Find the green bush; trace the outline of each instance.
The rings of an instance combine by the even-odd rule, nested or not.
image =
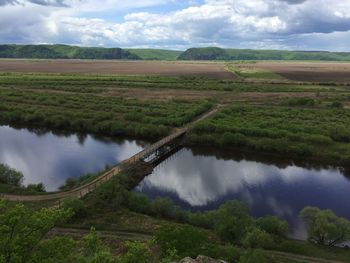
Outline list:
[[[0,164],[0,183],[5,184],[16,186],[21,186],[21,185],[23,181],[23,175],[22,173],[10,168],[9,166],[2,164]]]
[[[176,250],[179,257],[182,258],[187,256],[196,257],[201,251],[202,246],[208,243],[208,235],[204,232],[193,227],[189,225],[181,225],[177,226],[171,225],[165,225],[158,229],[155,234],[155,241],[159,246],[161,250],[163,256],[166,256],[169,250]]]
[[[264,217],[261,217],[256,220],[256,226],[262,230],[272,235],[278,236],[283,238],[287,237],[288,231],[289,226],[287,222],[278,218],[274,216],[268,216]]]
[[[249,248],[269,248],[273,242],[273,240],[271,236],[265,231],[255,227],[254,227],[250,230],[249,230],[241,241],[244,247]]]
[[[62,208],[66,209],[70,209],[74,214],[73,217],[78,218],[84,217],[83,216],[87,213],[86,208],[82,200],[81,200],[77,198],[70,197],[65,199],[64,200],[62,204]]]

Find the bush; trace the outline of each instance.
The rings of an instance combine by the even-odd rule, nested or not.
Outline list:
[[[174,214],[174,205],[170,198],[166,198],[158,197],[154,199],[151,205],[151,210],[154,215],[159,217],[168,218],[172,217]]]
[[[127,241],[126,244],[127,249],[127,253],[124,255],[122,257],[118,262],[123,263],[149,263],[152,256],[150,251],[148,247],[145,244],[138,241]]]
[[[165,225],[158,229],[155,234],[155,241],[159,246],[161,250],[163,256],[167,255],[168,251],[176,249],[177,253],[180,258],[187,256],[195,257],[200,253],[202,246],[208,242],[208,235],[204,232],[193,227],[194,226],[186,225],[177,226],[169,225]]]
[[[244,247],[249,248],[269,248],[273,242],[273,240],[271,236],[265,231],[258,228],[254,228],[252,229],[246,233],[245,237],[241,241]]]
[[[77,198],[69,197],[64,200],[62,204],[62,208],[66,209],[70,209],[74,214],[73,217],[78,218],[79,218],[85,215],[86,213],[86,208],[82,200],[81,200]]]
[[[278,236],[284,238],[287,236],[289,226],[287,222],[278,218],[274,216],[265,216],[267,217],[262,217],[257,219],[256,222],[257,227],[258,227],[262,230],[272,235]]]
[[[10,168],[9,166],[2,164],[0,164],[0,183],[5,184],[16,186],[21,186],[21,185],[23,181],[23,175],[22,173]]]
[[[27,185],[26,189],[29,191],[33,192],[40,193],[46,192],[45,187],[46,186],[42,183],[37,183],[39,184],[31,184]]]
[[[214,220],[214,229],[219,236],[222,240],[229,241],[233,243],[238,243],[243,237],[246,233],[247,229],[251,226],[253,222],[251,217],[249,215],[247,206],[242,203],[238,201],[229,201],[222,205],[218,209],[213,216]]]

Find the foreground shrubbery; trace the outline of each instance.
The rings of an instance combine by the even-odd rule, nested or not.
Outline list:
[[[197,124],[192,130],[188,138],[190,143],[222,147],[245,147],[248,149],[264,152],[277,153],[289,157],[322,159],[333,162],[340,162],[344,164],[350,163],[350,147],[347,142],[350,142],[350,111],[339,109],[325,109],[273,107],[243,106],[234,106],[219,113],[212,119],[203,121]],[[309,100],[301,100],[302,103],[309,103]]]

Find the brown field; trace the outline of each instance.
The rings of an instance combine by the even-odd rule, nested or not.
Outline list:
[[[182,62],[141,61],[121,61],[85,60],[18,60],[2,59],[4,60],[0,60],[0,72],[4,72],[43,73],[81,73],[104,74],[129,75],[148,75],[171,76],[205,76],[210,78],[227,79],[233,79],[234,75],[224,69],[224,64],[220,63]]]
[[[259,62],[250,66],[260,69],[271,71],[280,75],[290,80],[299,81],[322,82],[350,82],[350,63],[334,62]]]

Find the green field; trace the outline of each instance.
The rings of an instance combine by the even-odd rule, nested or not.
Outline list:
[[[307,158],[342,164],[350,164],[350,111],[342,109],[332,109],[325,106],[317,109],[282,106],[273,107],[265,106],[260,107],[237,105],[224,110],[211,120],[205,120],[198,124],[194,127],[189,138],[190,142],[196,144],[214,146],[224,148],[242,147],[259,152],[277,153],[286,157],[303,158]]]

